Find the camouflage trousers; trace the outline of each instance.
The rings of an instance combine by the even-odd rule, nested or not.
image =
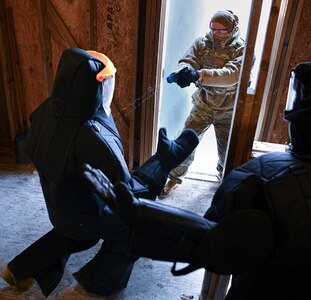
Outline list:
[[[206,106],[207,107],[198,106],[194,105],[191,112],[186,120],[184,128],[192,128],[197,132],[199,140],[203,138],[204,134],[210,127],[212,125],[214,126],[215,134],[217,145],[218,159],[217,170],[221,173],[223,168],[226,154],[228,139],[230,131],[231,122],[232,118],[232,110],[224,111],[216,111]],[[188,170],[194,159],[195,149],[186,160],[177,167],[170,172],[169,178],[181,183],[183,177],[187,174]]]

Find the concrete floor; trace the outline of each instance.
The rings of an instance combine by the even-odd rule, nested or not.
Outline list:
[[[47,214],[37,174],[33,170],[31,165],[16,165],[11,158],[1,157],[0,162],[0,242],[0,270],[4,267],[8,262],[29,245],[48,231],[51,227]],[[85,264],[98,251],[100,243],[91,249],[71,256],[61,283],[47,299],[67,299],[82,300],[97,299],[130,300],[150,300],[199,299],[204,272],[203,268],[186,276],[175,277],[170,273],[171,263],[156,261],[141,257],[136,263],[127,288],[113,297],[101,297],[89,294],[82,290],[71,275]],[[169,197],[161,202],[186,209],[202,215],[209,206],[213,195],[219,183],[186,178],[183,184],[176,189]],[[9,286],[0,278],[0,300],[12,299],[16,300],[27,299],[37,300],[44,299],[37,285],[33,285],[27,292],[20,294],[13,288]]]

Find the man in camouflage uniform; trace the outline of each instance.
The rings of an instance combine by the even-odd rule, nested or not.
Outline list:
[[[210,23],[210,31],[203,37],[197,38],[186,53],[182,59],[180,59],[175,74],[177,74],[176,83],[182,88],[188,86],[193,82],[198,88],[192,96],[193,108],[185,123],[185,128],[191,128],[195,130],[201,140],[205,132],[209,129],[211,125],[214,125],[219,159],[216,167],[221,178],[225,158],[227,145],[236,93],[243,58],[244,46],[244,42],[240,37],[240,31],[238,25],[238,17],[231,11],[228,10],[224,11],[219,11],[212,16]],[[159,197],[161,199],[165,198],[169,193],[181,183],[189,168],[194,159],[195,150],[194,152],[180,165],[171,172],[169,176],[169,180]]]

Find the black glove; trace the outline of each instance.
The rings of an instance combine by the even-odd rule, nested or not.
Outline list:
[[[178,75],[179,75],[177,78],[176,83],[182,88],[189,86],[192,83],[196,82],[200,77],[198,71],[193,68],[189,66],[184,68],[183,68]]]
[[[84,164],[83,167],[82,174],[85,179],[90,186],[99,196],[104,203],[108,205],[111,210],[122,218],[127,224],[131,224],[136,218],[136,207],[139,206],[139,200],[135,198],[133,194],[125,183],[121,182],[118,183],[114,186],[102,171],[94,168],[87,164]]]

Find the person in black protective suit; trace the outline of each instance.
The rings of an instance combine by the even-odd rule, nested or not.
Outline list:
[[[81,176],[81,169],[84,163],[88,163],[103,171],[113,183],[120,181],[125,183],[135,196],[154,200],[164,187],[169,172],[186,158],[198,144],[197,134],[192,130],[183,131],[174,142],[167,139],[165,129],[160,129],[157,151],[153,156],[131,174],[128,169],[124,158],[121,141],[110,111],[110,106],[113,95],[116,69],[108,57],[98,52],[72,48],[64,51],[60,60],[52,93],[31,115],[31,124],[27,139],[27,148],[32,161],[38,172],[50,220],[54,228],[13,259],[1,273],[4,280],[22,290],[27,289],[35,279],[39,285],[43,294],[47,296],[55,289],[62,277],[65,265],[69,258],[70,254],[88,249],[103,239],[101,248],[94,258],[73,275],[84,289],[90,292],[102,295],[110,295],[126,287],[137,256],[129,256],[125,253],[129,227],[105,205],[91,189]]]
[[[185,274],[201,267],[218,274],[232,274],[232,284],[226,296],[226,300],[289,299],[310,299],[311,265],[311,115],[311,62],[299,63],[292,71],[284,118],[289,124],[291,147],[287,152],[272,152],[250,160],[228,174],[215,194],[211,206],[203,217],[159,203],[154,203],[147,200],[136,199],[132,192],[122,183],[112,185],[104,174],[88,165],[84,167],[84,176],[92,187],[102,198],[131,228],[128,249],[128,254],[143,256],[166,261],[190,263],[185,269],[176,270],[175,263],[172,269],[174,275]]]

